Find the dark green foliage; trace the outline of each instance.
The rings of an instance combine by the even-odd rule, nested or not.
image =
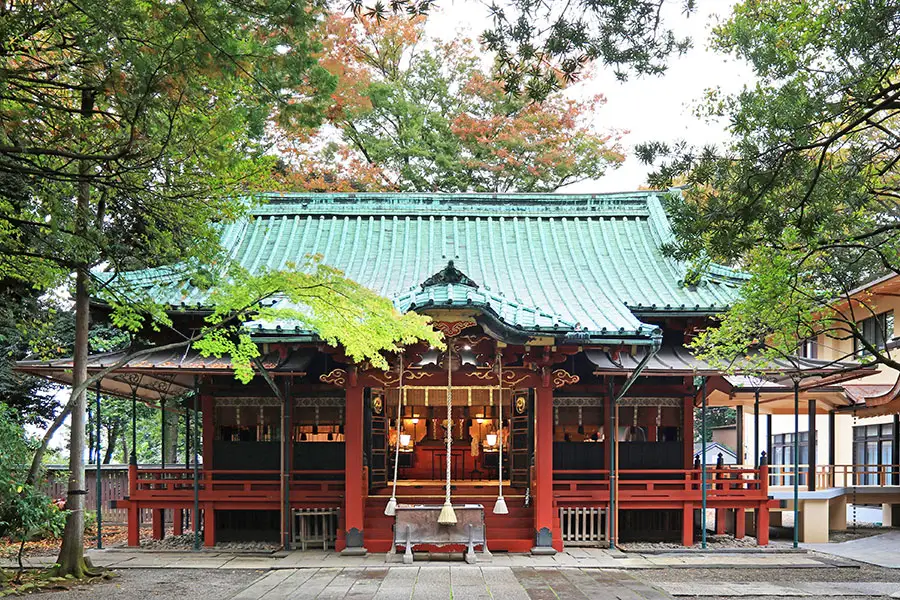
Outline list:
[[[678,241],[670,250],[685,260],[710,260],[742,266],[756,277],[715,335],[698,337],[697,348],[725,360],[763,343],[770,355],[792,356],[803,339],[823,335],[839,340],[853,339],[864,346],[872,360],[897,369],[900,361],[881,349],[867,346],[856,323],[885,309],[865,299],[861,305],[840,306],[856,287],[886,274],[900,274],[900,43],[900,4],[892,0],[746,0],[735,5],[731,18],[714,29],[713,47],[750,62],[759,83],[727,98],[714,89],[708,95],[702,111],[729,121],[734,140],[723,147],[692,148],[681,142],[644,144],[638,155],[646,162],[658,162],[652,185],[687,184],[684,194],[672,198],[669,207]]]
[[[625,80],[629,73],[643,75],[663,73],[669,55],[682,53],[690,47],[690,39],[678,36],[662,24],[661,12],[666,4],[678,6],[686,13],[694,12],[695,0],[612,0],[585,0],[540,2],[535,0],[508,0],[504,2],[492,2],[488,5],[490,25],[480,37],[487,49],[497,54],[498,74],[507,92],[541,101],[563,84],[578,78],[584,67],[592,61],[614,68],[617,78]],[[389,4],[381,1],[349,0],[350,11],[381,19],[399,13],[428,14],[433,6],[441,6],[441,0],[392,0]]]

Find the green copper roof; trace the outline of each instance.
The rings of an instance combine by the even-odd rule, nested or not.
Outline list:
[[[347,276],[394,300],[399,310],[418,309],[429,305],[444,307],[467,305],[490,309],[503,323],[526,330],[547,329],[645,335],[653,328],[641,323],[637,316],[656,313],[710,314],[724,309],[735,300],[744,275],[716,266],[695,286],[684,285],[686,266],[662,255],[660,246],[672,236],[660,199],[663,191],[595,195],[507,194],[268,194],[266,203],[252,210],[247,219],[223,226],[221,241],[228,254],[248,269],[279,268],[290,262],[301,263],[307,255],[320,254],[326,263],[344,271]],[[175,280],[167,268],[128,273],[131,282],[148,285],[159,300],[174,305],[203,305],[206,293]],[[422,284],[451,262],[477,286]]]

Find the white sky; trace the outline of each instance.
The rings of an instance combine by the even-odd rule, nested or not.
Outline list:
[[[631,78],[622,84],[600,66],[595,77],[584,85],[584,95],[603,93],[608,103],[597,111],[595,125],[601,131],[610,128],[630,131],[621,141],[628,155],[622,166],[596,181],[583,182],[567,187],[565,191],[582,192],[612,192],[633,190],[645,183],[649,168],[638,162],[632,151],[635,144],[652,140],[670,141],[684,139],[693,144],[716,143],[728,138],[724,123],[708,123],[693,115],[691,109],[702,97],[706,89],[717,86],[728,92],[736,92],[753,79],[747,64],[708,50],[708,34],[710,25],[728,16],[733,0],[697,0],[697,10],[688,17],[681,14],[682,0],[669,0],[664,11],[665,22],[681,37],[687,35],[693,39],[693,48],[683,56],[670,60],[668,72],[660,77]],[[471,0],[450,0],[442,5],[442,11],[429,19],[427,33],[439,37],[451,37],[460,31],[475,38],[485,27],[487,14],[482,5]]]

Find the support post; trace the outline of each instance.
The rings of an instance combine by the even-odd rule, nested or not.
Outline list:
[[[744,417],[743,406],[738,405],[736,409],[736,448],[735,448],[737,455],[738,465],[742,466],[745,464],[744,460],[745,454],[744,447]]]
[[[799,377],[794,377],[794,428],[793,449],[794,453],[793,500],[793,512],[794,516],[793,535],[793,548],[799,548]]]
[[[691,503],[685,503],[683,507],[683,519],[682,542],[683,546],[688,547],[693,546],[693,521],[694,505]]]
[[[192,441],[191,430],[191,411],[185,407],[185,432],[184,436],[185,442],[185,469],[190,469],[190,450]]]
[[[163,540],[165,528],[164,513],[163,509],[152,509],[152,538],[155,540]]]
[[[891,444],[892,448],[892,462],[894,463],[893,472],[893,485],[897,486],[900,485],[900,414],[894,414],[892,425],[892,440]],[[900,525],[900,523],[896,523],[895,526]]]
[[[215,512],[212,503],[206,503],[203,510],[204,516],[204,523],[203,527],[204,531],[204,546],[209,547],[214,547],[216,542],[215,531]]]
[[[285,550],[291,550],[291,533],[292,523],[290,501],[290,491],[292,464],[293,437],[292,432],[292,409],[291,376],[284,378],[283,391],[284,400],[282,408],[282,423],[281,427],[282,451],[281,470],[282,490],[281,522],[282,528],[282,545]]]
[[[363,471],[363,422],[364,414],[363,389],[355,382],[351,382],[346,389],[345,432],[345,494],[344,503],[345,547],[342,551],[342,555],[365,555],[367,551],[364,545],[364,532],[363,481],[361,475]]]
[[[740,540],[746,537],[746,524],[745,511],[742,507],[734,510],[735,516],[735,531],[734,535],[736,539]]]
[[[161,417],[160,421],[161,427],[161,439],[160,462],[162,470],[166,468],[166,406],[167,400],[164,396],[160,401],[161,409],[160,413]]]
[[[817,460],[816,451],[817,441],[816,418],[816,400],[812,399],[808,401],[808,487],[808,491],[816,491],[816,470]]]
[[[173,524],[173,535],[178,536],[183,535],[183,510],[179,508],[172,510]]]
[[[769,533],[770,517],[768,509],[768,480],[769,476],[768,467],[768,454],[762,454],[759,460],[760,484],[762,489],[764,500],[756,510],[756,532],[758,545],[763,546],[768,545],[769,541]]]
[[[137,402],[136,398],[137,392],[136,386],[132,388],[131,407],[131,451],[129,459],[130,464],[137,465],[137,453],[136,449],[137,439],[136,429],[137,411]]]
[[[754,406],[754,444],[753,448],[754,454],[754,468],[759,469],[759,463],[760,447],[759,443],[760,431],[760,410],[759,406],[760,400],[760,391],[758,387],[755,391]]]
[[[192,524],[194,534],[193,547],[194,551],[200,551],[200,519],[199,496],[199,471],[198,448],[199,433],[198,429],[199,421],[199,377],[195,374],[194,382],[193,413],[194,411],[192,444],[193,462],[193,497]]]
[[[535,430],[535,505],[534,514],[535,546],[532,550],[533,553],[554,554],[553,541],[553,488],[552,483],[553,471],[553,390],[548,381],[544,381],[536,390],[534,432]]]
[[[201,398],[202,408],[202,421],[203,425],[202,436],[203,476],[206,491],[210,489],[209,485],[213,479],[212,471],[214,467],[213,445],[215,430],[214,407],[214,398],[210,395],[206,395]],[[215,530],[215,511],[213,502],[205,502],[203,506],[203,524],[204,546],[211,547],[215,546],[216,541]]]
[[[96,385],[96,404],[95,408],[96,424],[96,470],[95,474],[96,480],[96,512],[97,534],[96,543],[97,549],[103,549],[102,538],[102,499],[101,452],[101,384],[99,380]]]
[[[127,545],[130,547],[138,547],[140,542],[140,508],[135,499],[135,494],[137,487],[137,467],[136,463],[130,463],[128,469],[129,501],[127,515]]]
[[[691,469],[694,461],[693,442],[694,433],[693,429],[694,409],[694,395],[687,396],[683,399],[682,416],[682,431],[684,459],[683,460],[684,469]]]

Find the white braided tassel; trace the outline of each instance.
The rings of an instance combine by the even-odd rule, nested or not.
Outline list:
[[[445,502],[441,510],[438,520],[438,525],[454,525],[458,522],[451,501],[452,437],[452,388],[451,384],[452,362],[452,345],[448,340],[447,361],[448,370],[447,399],[446,456],[446,473]]]

